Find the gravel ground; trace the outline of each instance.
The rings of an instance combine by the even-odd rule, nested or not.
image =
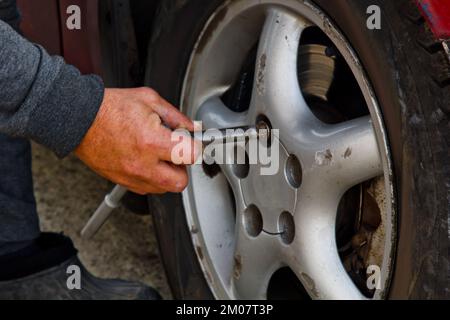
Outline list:
[[[157,242],[154,235],[151,217],[135,215],[123,208],[116,210],[111,218],[93,240],[87,241],[80,240],[79,232],[100,203],[105,195],[113,187],[110,183],[98,177],[73,156],[62,161],[57,159],[52,153],[39,146],[33,145],[33,165],[35,192],[43,231],[63,232],[72,238],[80,253],[81,259],[91,272],[100,277],[109,278],[119,278],[142,282],[156,288],[166,300],[171,297],[161,262],[158,255]]]

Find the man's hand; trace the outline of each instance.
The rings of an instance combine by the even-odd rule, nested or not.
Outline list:
[[[174,192],[181,192],[188,185],[188,178],[185,166],[175,166],[171,160],[172,150],[178,142],[171,142],[172,131],[163,125],[163,123],[173,129],[183,128],[192,131],[194,130],[193,122],[186,117],[151,89],[145,88],[137,89],[106,89],[104,100],[94,123],[75,153],[86,165],[105,178],[121,185],[138,194],[144,194]],[[193,139],[183,139],[184,143],[188,143],[185,150],[189,150],[190,154],[184,154],[183,163],[187,165],[195,163],[201,148],[194,144]]]

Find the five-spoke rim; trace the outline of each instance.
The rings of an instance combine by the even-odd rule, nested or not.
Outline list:
[[[312,298],[333,299],[365,299],[363,295],[351,280],[340,259],[336,242],[336,217],[340,199],[349,188],[379,176],[385,177],[384,230],[385,236],[383,258],[380,264],[383,288],[375,292],[375,299],[385,294],[392,264],[394,216],[389,152],[378,106],[363,71],[352,49],[328,20],[326,33],[347,60],[363,93],[371,115],[333,125],[322,122],[313,114],[302,93],[297,74],[298,51],[303,31],[310,26],[324,26],[325,15],[311,4],[297,1],[250,1],[226,4],[213,15],[200,38],[199,44],[208,36],[209,42],[193,53],[189,67],[183,92],[183,111],[202,122],[206,128],[223,128],[254,124],[262,114],[270,120],[272,128],[279,128],[280,154],[280,170],[272,176],[261,176],[259,166],[251,166],[245,177],[238,176],[232,165],[221,165],[222,174],[212,179],[206,176],[199,165],[189,170],[193,182],[183,196],[188,222],[193,230],[192,237],[199,254],[200,263],[213,292],[217,298],[265,299],[269,282],[275,271],[285,266],[290,267]],[[256,57],[254,83],[249,111],[239,113],[231,111],[219,98],[232,85],[243,59],[255,41],[259,43]],[[294,183],[287,173],[301,170],[301,182]],[[219,14],[226,5],[225,16]],[[222,17],[219,22],[213,23],[218,16]],[[211,25],[215,26],[214,30],[207,29]]]

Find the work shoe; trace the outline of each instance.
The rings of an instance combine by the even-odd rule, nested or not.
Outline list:
[[[43,233],[32,245],[18,252],[0,257],[0,299],[37,300],[157,300],[161,299],[160,295],[153,289],[142,284],[118,280],[99,279],[88,272],[77,257],[77,252],[71,240],[63,235]]]

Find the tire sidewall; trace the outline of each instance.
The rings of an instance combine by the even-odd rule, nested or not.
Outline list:
[[[443,101],[439,99],[439,90],[431,78],[427,76],[430,66],[427,52],[417,44],[418,28],[402,14],[402,10],[418,10],[414,1],[362,0],[334,1],[314,0],[331,17],[347,38],[359,57],[377,97],[381,109],[386,130],[388,135],[394,168],[397,217],[397,251],[395,257],[395,266],[391,284],[389,299],[399,299],[448,298],[448,292],[448,222],[449,206],[446,200],[445,183],[449,164],[445,138],[448,134],[448,123],[445,117],[438,121],[433,118],[432,114],[442,114]],[[369,30],[366,26],[367,17],[366,10],[370,5],[378,5],[382,11],[382,30]]]
[[[179,106],[184,82],[185,73],[190,60],[191,54],[200,34],[209,18],[225,0],[212,0],[208,1],[194,0],[187,1],[179,0],[164,0],[160,9],[159,16],[155,22],[154,36],[151,42],[149,50],[149,59],[147,65],[146,85],[155,89],[158,93],[175,106]],[[214,299],[199,263],[197,254],[202,255],[199,248],[194,248],[185,212],[181,195],[170,194],[163,196],[149,198],[149,203],[153,214],[162,257],[169,283],[175,298],[182,299]]]

